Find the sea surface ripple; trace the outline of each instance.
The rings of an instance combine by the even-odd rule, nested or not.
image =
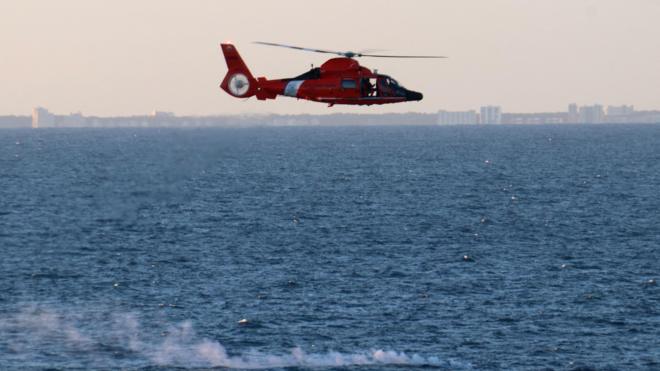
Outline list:
[[[0,131],[0,369],[130,369],[209,368],[315,370],[660,370],[660,191],[660,125],[401,127],[323,127],[220,129],[57,129]]]

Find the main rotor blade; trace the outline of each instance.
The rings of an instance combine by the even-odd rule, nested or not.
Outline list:
[[[378,52],[382,52],[389,51],[386,49],[362,49],[358,51],[357,54],[372,53]]]
[[[367,57],[390,58],[448,58],[444,56],[432,56],[424,55],[420,56],[412,55],[389,55],[369,54],[365,54],[361,52],[352,52],[350,51],[342,52],[327,50],[302,47],[283,44],[267,42],[255,41],[252,43],[262,45],[288,48],[297,50],[306,51],[329,54],[333,54],[350,58],[359,57]],[[364,50],[368,52],[370,50]],[[370,51],[376,51],[375,49]]]
[[[365,54],[358,54],[355,56],[360,57],[367,57],[388,58],[432,58],[436,59],[441,58],[449,58],[445,56],[440,56],[418,55],[387,55]]]
[[[255,41],[254,44],[258,44],[270,46],[282,47],[299,50],[305,51],[309,51],[313,52],[330,54],[343,55],[344,55],[344,53],[335,51],[324,50],[320,49],[315,49],[295,46],[289,45],[281,44],[266,42]]]

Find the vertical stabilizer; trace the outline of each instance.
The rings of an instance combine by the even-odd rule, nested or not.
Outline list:
[[[229,43],[222,43],[221,48],[227,64],[228,71],[220,86],[224,90],[232,96],[243,98],[253,96],[257,89],[257,82],[244,62],[234,45]]]

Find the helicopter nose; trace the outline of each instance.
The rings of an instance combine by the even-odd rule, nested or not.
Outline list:
[[[411,101],[420,101],[423,99],[423,95],[421,93],[413,91],[407,91],[406,94],[406,100]]]

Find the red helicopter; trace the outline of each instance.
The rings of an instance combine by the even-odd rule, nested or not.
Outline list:
[[[342,57],[330,59],[321,65],[293,78],[270,80],[262,76],[255,79],[240,56],[235,46],[230,43],[222,43],[221,48],[227,64],[228,71],[220,87],[234,97],[245,98],[256,96],[258,100],[274,99],[279,95],[325,103],[331,106],[336,104],[359,105],[383,104],[422,100],[423,95],[418,92],[406,89],[390,76],[380,74],[360,65],[354,58],[361,57],[402,58],[447,58],[442,56],[385,55],[367,54],[356,52],[339,52],[264,42],[254,42],[257,44],[281,47],[327,54],[335,54]]]

